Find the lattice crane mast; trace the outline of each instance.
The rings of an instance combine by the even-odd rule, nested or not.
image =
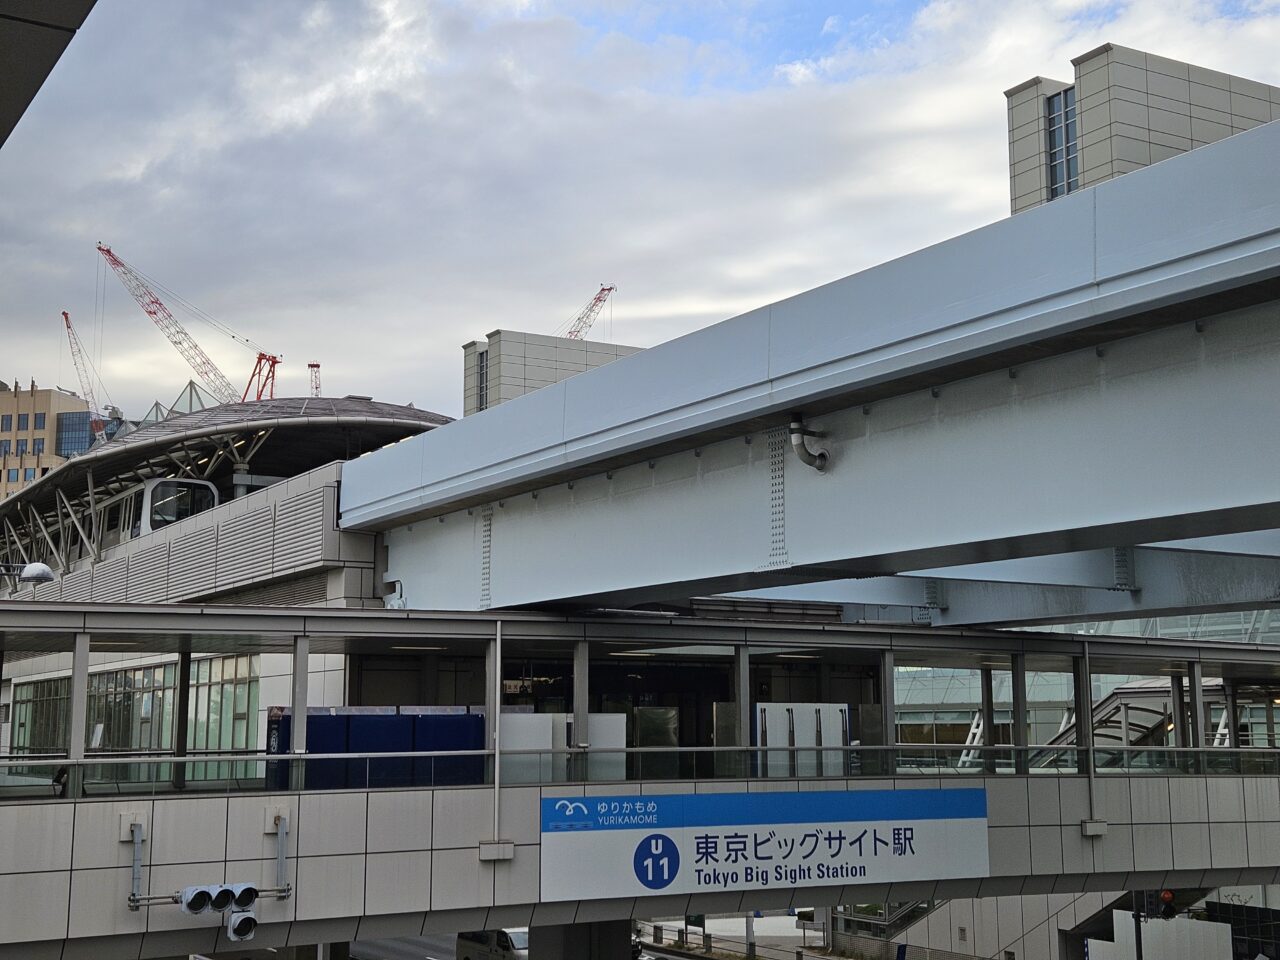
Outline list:
[[[97,402],[91,378],[80,340],[73,326],[68,311],[61,311],[67,333],[73,360],[84,397],[89,407],[91,429],[96,442],[106,442],[105,424]]]
[[[106,245],[99,243],[97,248],[145,313],[150,317],[221,403],[244,402],[252,394],[257,400],[274,397],[275,369],[282,359],[278,356],[267,352],[254,342],[236,334],[206,315],[205,319],[227,335],[258,352],[255,365],[244,391],[239,394],[226,376],[199,346],[147,282],[135,269],[121,259]]]
[[[597,318],[609,296],[616,290],[616,285],[602,285],[599,291],[574,319],[566,336],[570,339],[582,340]]]
[[[320,362],[309,362],[308,367],[310,379],[310,395],[313,397],[321,397]]]

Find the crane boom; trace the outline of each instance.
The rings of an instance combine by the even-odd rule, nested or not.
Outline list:
[[[91,429],[96,442],[106,442],[105,425],[96,398],[81,344],[73,326],[67,311],[61,311],[67,333],[74,365],[75,365],[84,397],[89,407]]]
[[[235,403],[242,399],[225,375],[199,346],[150,287],[132,268],[113,253],[110,247],[99,243],[97,249],[119,277],[126,288],[146,314],[151,318],[205,384],[222,403]]]
[[[583,309],[573,321],[567,334],[567,338],[581,340],[592,326],[608,298],[616,289],[616,285],[602,285],[599,291]]]

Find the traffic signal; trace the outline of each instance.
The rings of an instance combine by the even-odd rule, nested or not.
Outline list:
[[[228,939],[234,941],[247,940],[252,938],[257,925],[257,919],[252,909],[259,895],[256,884],[223,884],[186,887],[179,892],[179,904],[184,913],[196,915],[209,911],[227,913],[226,929]]]
[[[1167,889],[1162,889],[1159,894],[1159,916],[1166,920],[1174,918],[1178,914],[1178,909],[1176,904],[1174,891]]]
[[[252,939],[258,922],[254,913],[250,910],[237,910],[229,912],[226,927],[226,933],[228,941],[242,941]]]

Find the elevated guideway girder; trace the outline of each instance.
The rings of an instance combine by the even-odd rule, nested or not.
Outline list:
[[[858,580],[848,600],[937,611],[936,623],[1017,622],[1266,605],[1280,598],[1271,556],[1183,547],[1174,557],[1167,542],[1280,529],[1280,499],[1269,479],[1280,464],[1280,422],[1269,416],[1280,342],[1280,186],[1260,171],[1280,144],[1280,127],[1271,124],[617,362],[348,465],[342,495],[343,527],[385,531],[391,579],[411,606],[481,609],[531,605],[629,606],[685,602],[689,597],[833,580]],[[787,425],[797,413],[831,459],[820,472],[793,454]],[[1130,579],[1118,575],[1114,548],[1133,548]],[[974,566],[1022,560],[1023,573]],[[925,586],[868,579],[914,574]]]

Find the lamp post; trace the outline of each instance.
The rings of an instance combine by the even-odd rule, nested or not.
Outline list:
[[[16,564],[0,563],[0,578],[7,577],[15,578],[19,583],[27,583],[36,584],[53,582],[55,577],[51,568],[44,563],[34,562],[36,563]]]

